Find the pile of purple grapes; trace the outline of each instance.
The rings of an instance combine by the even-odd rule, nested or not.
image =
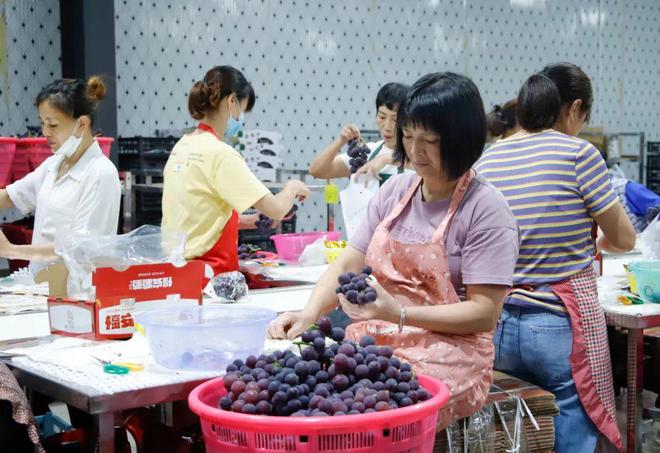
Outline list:
[[[263,214],[259,214],[259,218],[258,219],[255,223],[255,225],[260,233],[266,234],[271,232],[272,227],[273,223],[273,219],[272,219],[268,217]]]
[[[261,248],[257,246],[250,244],[243,244],[238,247],[238,256],[240,260],[245,260],[265,258],[267,256],[261,252]]]
[[[339,275],[338,280],[339,285],[336,289],[336,294],[343,294],[349,302],[360,305],[374,302],[377,298],[376,290],[368,285],[366,280],[371,275],[372,271],[371,267],[365,266],[360,274],[356,274],[352,272]]]
[[[364,141],[360,138],[361,139],[353,139],[348,142],[348,151],[347,153],[349,157],[350,173],[353,174],[367,162],[369,154],[371,153],[371,151]]]
[[[338,416],[377,412],[409,406],[431,398],[430,394],[420,386],[410,366],[393,356],[393,349],[388,346],[376,346],[374,337],[366,336],[361,338],[358,344],[344,338],[344,329],[333,327],[330,318],[324,317],[301,335],[301,357],[290,351],[276,351],[270,355],[250,356],[244,361],[239,359],[227,366],[224,384],[227,394],[219,399],[219,407],[224,410],[248,414],[303,417],[310,416]],[[335,340],[330,346],[326,346],[326,337]]]

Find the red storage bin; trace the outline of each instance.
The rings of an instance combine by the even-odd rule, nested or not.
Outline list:
[[[114,138],[110,137],[96,137],[96,139],[104,155],[109,158],[112,144],[114,142]]]
[[[30,171],[34,171],[40,164],[53,155],[53,151],[48,144],[46,137],[31,137],[22,139],[21,140],[22,145],[26,147],[28,159],[30,166]]]
[[[16,150],[16,146],[18,139],[10,137],[0,137],[0,188],[3,188],[12,182],[12,171]]]
[[[36,168],[53,154],[51,147],[49,146],[45,137],[33,137],[20,140],[28,150],[28,157],[30,165],[30,171],[34,171]],[[103,153],[107,157],[109,157],[112,144],[115,140],[111,137],[95,137]]]
[[[30,173],[29,152],[29,145],[25,143],[25,139],[18,139],[15,152],[14,160],[12,168],[12,181],[16,181],[21,179],[25,176]]]

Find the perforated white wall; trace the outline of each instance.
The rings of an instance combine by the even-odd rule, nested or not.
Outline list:
[[[2,17],[0,24],[0,135],[13,135],[25,132],[27,125],[39,125],[38,115],[33,105],[34,100],[40,89],[51,81],[61,76],[60,54],[61,55],[59,20],[59,0],[6,0],[0,2],[0,13]]]
[[[596,91],[592,125],[603,125],[608,132],[645,131],[649,140],[660,140],[660,44],[660,2],[653,0],[430,0],[405,1],[389,0],[358,1],[282,0],[149,1],[115,0],[117,52],[119,134],[123,135],[152,134],[155,129],[181,128],[192,124],[186,109],[188,88],[214,64],[231,64],[241,69],[254,84],[258,98],[255,109],[247,119],[247,127],[281,131],[287,148],[283,156],[284,168],[306,168],[316,152],[335,137],[341,125],[352,120],[363,127],[374,128],[374,97],[380,85],[392,81],[411,83],[427,72],[449,70],[470,74],[480,88],[487,108],[513,97],[526,77],[552,61],[570,61],[580,65],[591,77]],[[300,212],[303,229],[323,228],[325,220],[318,215],[321,200],[318,196]]]

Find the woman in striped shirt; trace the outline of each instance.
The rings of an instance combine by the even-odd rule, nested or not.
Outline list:
[[[595,276],[592,266],[594,247],[592,232],[597,224],[605,235],[598,239],[598,247],[614,251],[627,251],[634,247],[635,231],[611,187],[605,163],[598,150],[589,143],[575,137],[588,119],[592,103],[592,91],[589,78],[579,67],[565,62],[548,66],[524,82],[518,97],[518,119],[523,130],[496,143],[485,152],[475,168],[503,193],[514,213],[520,228],[521,245],[514,276],[514,286],[507,297],[494,340],[496,349],[495,368],[537,384],[555,394],[560,413],[555,419],[555,451],[560,452],[594,452],[600,433],[615,446],[621,447],[620,435],[616,425],[611,371],[604,314],[597,298]]]

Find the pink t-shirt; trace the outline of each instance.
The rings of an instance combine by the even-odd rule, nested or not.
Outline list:
[[[452,283],[460,297],[465,298],[465,284],[492,284],[512,286],[513,274],[518,255],[519,239],[517,223],[505,198],[491,185],[478,175],[471,183],[464,198],[449,227],[445,246],[447,251]],[[422,201],[421,186],[416,191],[411,200],[391,226],[390,233],[395,240],[405,243],[428,243],[449,210],[450,199],[428,202]],[[370,201],[366,217],[350,245],[365,254],[376,227],[394,208],[417,178],[417,174],[402,174],[391,177]]]

